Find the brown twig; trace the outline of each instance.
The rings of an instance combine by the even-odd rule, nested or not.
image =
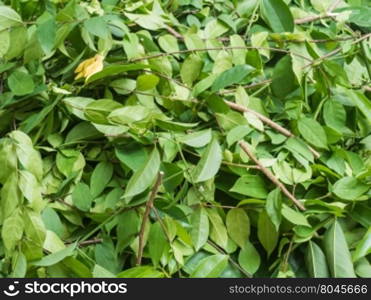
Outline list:
[[[336,0],[338,1],[334,1],[328,8],[325,14],[323,15],[311,16],[299,19],[297,19],[293,22],[296,24],[302,24],[320,20],[323,19],[329,18],[333,18],[339,15],[339,13],[332,13],[332,12],[341,2],[341,0]]]
[[[170,33],[175,37],[178,39],[182,40],[185,38],[182,35],[173,28],[169,26],[166,26],[166,30]]]
[[[239,144],[242,149],[250,158],[255,164],[260,166],[260,170],[265,174],[267,178],[271,180],[276,186],[280,188],[283,193],[291,200],[292,200],[295,205],[300,209],[304,211],[305,207],[295,198],[295,196],[290,193],[287,189],[284,184],[283,184],[275,177],[273,173],[262,165],[249,148],[249,147],[246,142],[240,141]]]
[[[225,103],[231,108],[237,111],[244,112],[248,112],[253,114],[260,119],[260,120],[284,135],[288,137],[292,137],[293,135],[291,132],[281,126],[270,119],[259,113],[253,110],[243,106],[230,101],[225,100]]]
[[[336,9],[339,4],[340,4],[342,0],[339,0],[335,1],[328,7],[327,12],[331,12],[335,9]]]
[[[343,47],[339,47],[334,50],[322,56],[308,64],[302,67],[302,69],[304,69],[313,65],[315,65],[328,58],[342,51]],[[362,36],[361,36],[351,43],[352,45],[355,44],[356,44],[370,37],[371,37],[371,33],[369,33]]]
[[[149,199],[146,204],[145,212],[144,213],[142,222],[139,234],[139,240],[138,253],[136,265],[141,265],[142,258],[143,254],[144,244],[144,233],[146,224],[148,220],[151,209],[152,209],[154,200],[158,192],[158,190],[162,182],[162,180],[164,173],[160,171],[157,177],[155,184],[152,189]]]
[[[252,274],[249,273],[242,268],[237,262],[232,259],[230,255],[226,254],[228,253],[216,244],[210,240],[209,240],[206,242],[210,245],[220,253],[226,255],[228,255],[228,259],[231,264],[233,265],[239,270],[247,277],[250,278],[252,277]]]
[[[73,209],[78,209],[73,205],[72,205],[69,203],[68,203],[62,199],[61,198],[58,198],[54,200],[56,201]]]
[[[270,42],[282,42],[301,43],[306,43],[304,42],[313,43],[319,43],[338,42],[352,40],[353,40],[357,37],[351,36],[347,37],[343,37],[324,39],[305,39],[307,38],[299,39],[278,39],[280,40],[268,38],[267,41]],[[230,38],[228,37],[219,37],[218,40],[224,42],[226,42],[230,40]],[[241,35],[242,38],[245,38],[243,37],[245,36]]]
[[[308,23],[324,19],[328,18],[332,18],[337,16],[339,15],[338,13],[334,13],[328,12],[328,13],[321,15],[310,16],[298,19],[295,19],[294,23],[299,25],[300,24]]]
[[[260,82],[254,83],[247,85],[243,86],[243,88],[248,89],[249,89],[261,86],[262,85],[268,84],[272,82],[272,79],[266,79],[268,80],[264,80]],[[218,93],[222,95],[224,94],[228,94],[233,93],[236,91],[234,90],[227,90],[225,91],[224,91]]]
[[[99,238],[96,239],[88,240],[87,240],[79,242],[78,245],[80,247],[85,247],[91,245],[98,244],[103,242],[103,239]]]
[[[257,117],[264,123],[286,136],[289,137],[294,137],[294,134],[289,131],[273,121],[267,117],[253,110],[243,106],[230,101],[224,100],[227,105],[231,108],[238,111],[243,112],[248,112],[253,114]],[[309,146],[308,147],[308,148],[315,157],[318,158],[320,157],[320,154],[315,150]]]

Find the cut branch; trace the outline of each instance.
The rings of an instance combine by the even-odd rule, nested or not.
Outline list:
[[[280,188],[283,193],[300,209],[304,211],[305,207],[295,198],[295,196],[288,191],[284,184],[281,183],[274,175],[271,171],[264,167],[251,151],[248,145],[244,142],[242,141],[238,143],[242,149],[250,158],[254,163],[260,167],[260,169],[266,176],[269,179],[279,188]]]
[[[144,244],[144,233],[147,221],[148,221],[149,215],[151,210],[153,206],[154,199],[155,199],[162,181],[162,179],[164,174],[163,172],[159,172],[156,182],[152,189],[149,199],[146,204],[145,212],[144,213],[142,222],[139,234],[139,240],[138,253],[136,265],[141,265],[142,258],[143,254]]]
[[[229,101],[225,100],[225,103],[231,108],[238,111],[243,112],[248,112],[253,114],[257,117],[264,123],[286,136],[289,137],[294,137],[295,135],[288,130],[284,128],[267,117],[255,111],[248,108]],[[314,156],[318,159],[321,155],[315,150],[309,146],[308,147],[308,148]]]

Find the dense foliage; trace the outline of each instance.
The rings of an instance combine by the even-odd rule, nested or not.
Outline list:
[[[7,277],[371,277],[370,253],[371,249],[371,125],[370,82],[371,68],[370,1],[364,0],[156,0],[132,1],[2,0],[0,4],[0,220],[0,275]]]

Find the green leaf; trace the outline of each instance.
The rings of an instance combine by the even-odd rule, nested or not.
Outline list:
[[[133,106],[127,106],[113,110],[108,116],[108,120],[113,123],[125,125],[140,121],[146,118],[150,115],[150,111],[147,107],[140,105],[135,105]]]
[[[50,54],[54,47],[56,35],[57,27],[55,19],[49,12],[44,12],[44,14],[38,18],[37,23],[37,37],[40,43],[40,45],[46,55]]]
[[[209,217],[210,225],[210,238],[217,244],[224,249],[227,247],[228,241],[228,237],[227,230],[222,219],[216,210],[210,209],[208,209],[207,212]]]
[[[360,7],[350,7],[349,9],[353,10],[349,18],[349,21],[359,26],[364,27],[371,27],[371,22],[369,17],[371,13],[371,8],[368,6],[364,5]]]
[[[17,156],[14,150],[14,145],[11,139],[2,139],[0,142],[0,163],[2,167],[0,169],[0,182],[3,184],[7,181],[9,177],[17,168]]]
[[[317,121],[313,119],[304,117],[306,118],[301,118],[298,122],[298,129],[300,133],[306,141],[315,146],[320,148],[327,149],[327,139],[325,131]]]
[[[35,266],[43,267],[50,266],[56,264],[61,261],[67,257],[72,255],[76,248],[77,244],[78,243],[73,243],[73,244],[69,246],[64,249],[54,253],[48,255],[39,260],[32,263]]]
[[[281,223],[282,216],[281,212],[282,206],[282,199],[281,190],[278,188],[274,189],[276,190],[271,191],[268,195],[266,200],[266,204],[265,208],[267,213],[270,218],[271,221],[274,225],[276,230],[278,231]]]
[[[193,82],[197,79],[201,71],[203,64],[203,62],[201,58],[196,54],[192,54],[187,57],[187,58],[182,65],[180,73],[183,82],[189,86],[192,86]]]
[[[85,29],[90,33],[101,38],[106,39],[110,37],[110,32],[107,25],[105,20],[104,17],[92,17],[92,18],[85,20],[83,24]]]
[[[244,195],[261,199],[266,199],[267,195],[266,185],[264,181],[260,176],[256,175],[243,175],[238,179],[230,190],[231,192],[235,192]]]
[[[92,122],[99,124],[104,124],[108,125],[109,123],[107,119],[110,113],[114,110],[122,107],[123,106],[119,103],[115,101],[106,99],[101,99],[103,100],[97,100],[90,103],[86,106],[84,110],[85,112],[85,117]]]
[[[353,177],[344,177],[336,182],[333,187],[333,193],[340,198],[346,200],[356,200],[369,190],[370,187],[357,179]]]
[[[65,229],[63,224],[59,216],[55,210],[49,207],[46,207],[43,211],[41,216],[46,228],[51,231],[55,232],[58,236],[62,238],[65,233]]]
[[[229,210],[226,217],[226,224],[228,233],[232,240],[238,245],[243,248],[250,235],[250,222],[249,218],[244,209],[240,208],[234,208]]]
[[[357,245],[355,250],[352,254],[352,258],[353,262],[354,262],[366,256],[371,253],[371,227],[370,227],[363,237],[362,239]]]
[[[193,244],[197,252],[198,251],[206,244],[209,234],[209,221],[208,216],[204,208],[199,208],[192,214],[191,219],[191,236]]]
[[[306,257],[306,262],[310,276],[314,278],[328,278],[329,274],[326,259],[324,254],[322,250],[315,242],[309,240],[307,249],[305,259]]]
[[[231,110],[229,108],[222,97],[216,94],[211,94],[206,100],[207,104],[211,111],[212,111],[215,113],[219,113],[224,114]]]
[[[296,211],[285,204],[283,204],[282,207],[282,216],[286,219],[292,223],[296,225],[301,225],[311,227],[304,215],[301,213]]]
[[[156,87],[159,82],[159,77],[153,74],[144,74],[137,77],[137,85],[136,85],[138,90],[143,91],[150,90]]]
[[[121,269],[119,265],[117,253],[111,240],[109,237],[105,237],[107,238],[104,238],[102,243],[100,243],[95,247],[94,252],[94,256],[97,264],[98,264],[106,269],[112,273],[118,273]]]
[[[160,156],[158,150],[154,148],[145,165],[136,171],[130,179],[126,187],[126,190],[124,196],[125,198],[129,198],[139,194],[146,190],[154,181],[159,171],[160,165]]]
[[[21,191],[24,196],[29,202],[32,207],[37,208],[41,206],[42,197],[41,194],[41,186],[37,181],[36,177],[30,172],[29,172],[25,170],[19,172],[19,187]]]
[[[338,221],[336,219],[331,226],[327,230],[324,236],[324,248],[329,268],[332,276],[336,278],[346,278],[355,277],[354,269],[349,250],[343,231]]]
[[[57,167],[60,172],[67,177],[68,177],[83,169],[86,163],[83,155],[78,150],[72,149],[63,149],[58,152],[56,160]]]
[[[27,94],[31,93],[35,89],[35,85],[32,76],[25,72],[20,70],[16,70],[10,75],[8,79],[8,83],[9,87],[14,94],[18,96],[26,95]]]
[[[261,5],[261,12],[264,20],[271,28],[275,32],[293,32],[294,26],[294,22],[293,17],[286,3],[282,0],[262,0]]]
[[[22,278],[26,276],[27,270],[27,260],[25,256],[22,252],[18,252],[16,255],[16,261],[15,261],[12,273],[10,277],[13,278]]]
[[[116,75],[129,71],[142,70],[147,68],[151,68],[151,66],[150,65],[142,64],[137,64],[133,63],[133,64],[122,65],[118,64],[114,65],[110,65],[106,67],[101,71],[91,76],[86,82],[86,83],[90,83],[107,77]]]
[[[1,5],[0,8],[0,30],[2,31],[14,26],[20,25],[22,22],[22,20],[18,13],[11,8],[10,7]]]
[[[117,232],[118,242],[117,246],[119,250],[120,251],[124,249],[129,245],[130,245],[133,240],[139,232],[140,220],[137,214],[134,210],[129,210],[119,215],[118,218]]]
[[[144,166],[148,159],[148,155],[144,148],[136,144],[132,145],[127,145],[124,147],[117,148],[115,149],[115,153],[118,159],[123,163],[128,166],[131,170],[136,171],[139,169],[143,166]]]
[[[193,178],[195,182],[202,182],[210,179],[215,176],[219,169],[221,164],[222,158],[222,154],[220,146],[216,138],[214,138],[203,153],[200,160],[196,166],[193,171]]]
[[[277,62],[274,68],[273,73],[271,87],[274,95],[280,98],[284,98],[298,87],[296,76],[293,71],[291,58],[289,56],[285,56]]]
[[[25,169],[34,175],[39,182],[42,179],[43,173],[43,163],[39,152],[35,150],[32,141],[28,135],[21,131],[18,130],[10,132],[12,133],[9,135],[15,142],[15,148],[18,159]]]
[[[8,31],[1,31],[0,34],[0,58],[3,58],[6,53],[7,53],[10,46],[10,35]]]
[[[247,240],[242,248],[239,253],[238,258],[238,262],[242,268],[251,274],[254,274],[259,268],[261,261],[259,254],[253,245]]]
[[[89,211],[91,207],[91,205],[93,201],[93,197],[89,188],[89,186],[82,182],[79,182],[75,187],[72,194],[72,199],[75,206],[79,209],[83,211]]]
[[[220,275],[227,266],[228,262],[228,255],[217,254],[216,255],[212,255],[201,260],[195,269],[190,276],[192,278],[216,278],[220,276]]]
[[[130,268],[124,271],[119,273],[116,278],[163,278],[164,274],[151,266],[140,266],[138,267]]]
[[[232,50],[233,56],[233,63],[236,65],[241,65],[245,64],[246,60],[247,49],[234,49]],[[236,34],[234,36],[233,34],[230,38],[231,47],[244,47],[246,46],[244,41],[242,37]]]
[[[30,209],[26,209],[28,210],[24,210],[23,220],[24,222],[24,226],[25,238],[34,242],[30,243],[24,243],[22,249],[25,254],[29,260],[33,260],[40,259],[43,255],[43,247],[46,235],[46,230],[41,217],[39,213]]]
[[[15,171],[9,175],[7,179],[3,184],[2,188],[1,189],[1,219],[4,220],[13,214],[13,213],[19,204],[21,204],[23,197],[18,186],[18,175]]]
[[[137,86],[137,82],[135,80],[127,78],[120,78],[110,82],[109,86],[113,88],[115,92],[121,95],[126,95],[130,94],[135,90]]]
[[[268,256],[268,258],[276,247],[278,240],[278,233],[275,227],[271,221],[267,213],[263,210],[259,215],[258,224],[258,236],[259,240],[266,251]]]
[[[161,225],[159,222],[157,222],[153,224],[152,223],[151,228],[149,233],[148,242],[149,254],[154,266],[157,267],[161,258],[162,254],[163,255],[167,245],[167,240],[165,234]]]
[[[105,161],[103,161],[98,164],[94,170],[91,177],[90,182],[90,186],[91,196],[96,197],[102,193],[104,189],[111,179],[113,174],[113,166],[112,164]]]
[[[191,147],[198,148],[206,146],[211,141],[212,137],[212,133],[211,129],[207,129],[205,130],[199,131],[191,133],[188,133],[183,136],[181,136],[177,139],[181,142]]]
[[[156,125],[163,129],[173,131],[184,131],[194,127],[198,125],[197,123],[185,123],[177,122],[166,120],[156,119]]]
[[[140,26],[146,29],[151,30],[158,30],[164,27],[165,25],[164,21],[163,20],[160,15],[159,15],[154,12],[153,12],[149,14],[141,14],[125,13],[125,16],[129,18],[132,21],[136,23]]]
[[[158,42],[160,46],[165,52],[170,53],[179,51],[179,48],[177,40],[174,36],[169,34],[166,34],[159,37]]]
[[[326,101],[323,108],[324,118],[325,121],[327,126],[331,127],[341,132],[344,130],[346,122],[346,112],[343,106],[343,105],[336,101],[332,100],[327,100],[329,101]]]
[[[212,86],[211,90],[212,92],[216,92],[228,86],[235,84],[241,83],[245,77],[255,70],[255,69],[248,65],[239,65],[225,71],[218,76],[215,80]]]
[[[237,142],[241,140],[252,131],[252,128],[250,126],[246,125],[240,125],[242,126],[237,126],[228,132],[227,137],[227,142],[229,146],[230,146]]]
[[[114,274],[97,264],[96,264],[93,269],[93,278],[114,278],[115,276]]]
[[[14,250],[16,246],[22,239],[23,234],[24,230],[24,222],[21,215],[20,215],[19,211],[14,211],[12,215],[6,219],[5,220],[2,225],[1,233],[1,237],[5,248],[10,255],[13,250]]]
[[[371,108],[371,104],[368,98],[363,94],[357,91],[354,91],[350,89],[345,89],[345,93],[348,98],[349,96],[349,100],[359,109],[369,122],[371,122],[371,113],[370,115]]]

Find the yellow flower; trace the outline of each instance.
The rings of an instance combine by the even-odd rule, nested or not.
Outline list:
[[[77,73],[75,80],[85,77],[87,79],[86,80],[94,74],[100,72],[103,68],[103,64],[104,56],[98,54],[93,57],[88,59],[87,59],[80,63],[78,67],[76,68],[75,73]]]

